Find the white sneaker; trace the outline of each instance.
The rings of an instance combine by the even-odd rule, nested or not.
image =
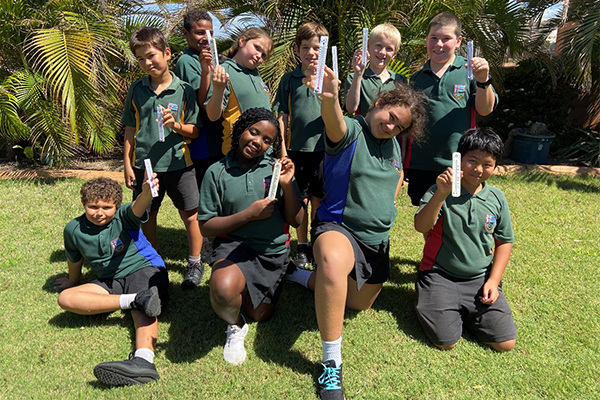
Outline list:
[[[226,333],[227,335],[225,344],[223,350],[223,354],[224,360],[231,364],[236,365],[242,364],[246,358],[246,351],[244,345],[244,340],[248,332],[248,326],[246,322],[241,328],[236,325],[228,325]]]

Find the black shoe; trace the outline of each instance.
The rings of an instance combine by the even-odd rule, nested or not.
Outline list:
[[[312,250],[310,246],[302,244],[298,245],[296,254],[292,261],[297,268],[305,269],[307,264],[312,261]]]
[[[204,271],[204,266],[202,262],[188,262],[186,275],[181,285],[183,290],[189,290],[193,289],[199,285],[202,279]]]
[[[155,317],[160,315],[161,311],[161,301],[159,296],[157,286],[152,286],[151,288],[138,292],[132,304],[133,308],[143,312],[147,315],[151,317]]]
[[[159,375],[157,372],[155,365],[139,357],[133,357],[128,360],[108,362],[101,363],[95,366],[93,371],[96,378],[105,385],[112,386],[135,385],[148,383],[159,379]]]
[[[321,375],[318,379],[319,397],[322,400],[344,400],[345,398],[342,382],[342,364],[337,368],[334,360],[328,360],[322,363],[323,371]]]

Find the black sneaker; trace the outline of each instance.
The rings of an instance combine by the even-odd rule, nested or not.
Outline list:
[[[157,372],[155,365],[139,357],[133,357],[128,360],[108,362],[101,363],[95,366],[93,372],[96,378],[105,385],[112,386],[119,386],[145,384],[159,379],[159,375]]]
[[[161,301],[159,296],[157,286],[152,286],[151,288],[138,292],[132,304],[133,308],[143,312],[147,315],[151,317],[155,317],[160,315],[161,311]]]
[[[323,400],[344,400],[345,398],[342,382],[342,364],[337,368],[334,360],[328,360],[322,363],[323,371],[321,375],[318,379],[319,394],[319,398]]]
[[[292,261],[297,268],[305,269],[306,265],[311,262],[312,256],[312,250],[310,246],[302,244],[298,245],[296,254]]]
[[[204,271],[204,266],[202,262],[188,262],[186,275],[180,287],[184,290],[189,290],[193,289],[199,285],[202,279]]]

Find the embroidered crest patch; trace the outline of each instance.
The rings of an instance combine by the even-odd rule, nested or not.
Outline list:
[[[175,115],[176,114],[179,107],[178,104],[170,102],[168,104],[168,108],[171,110],[173,115]]]
[[[459,100],[463,98],[466,92],[466,85],[462,84],[455,84],[454,87],[453,95],[455,99]]]
[[[266,93],[269,93],[269,89],[267,85],[263,82],[261,80],[261,85],[263,89]]]
[[[395,159],[393,161],[395,170],[396,170],[398,174],[400,174],[402,170],[402,167],[399,161]]]
[[[496,216],[492,214],[486,214],[486,218],[485,227],[488,232],[491,232],[493,229],[495,225],[496,221]]]
[[[113,239],[110,243],[113,250],[118,253],[122,252],[124,249],[124,245],[120,238]]]

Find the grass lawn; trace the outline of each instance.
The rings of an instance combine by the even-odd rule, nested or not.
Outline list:
[[[79,201],[80,180],[0,180],[0,399],[120,399],[124,398],[157,399],[212,398],[219,399],[315,399],[314,382],[319,372],[321,349],[312,292],[291,283],[285,287],[275,317],[269,322],[251,325],[246,341],[248,360],[238,368],[223,362],[221,353],[227,326],[212,311],[208,297],[209,268],[199,290],[184,293],[180,288],[187,252],[185,232],[173,205],[166,199],[159,217],[159,245],[171,277],[171,303],[160,317],[159,341],[155,360],[161,379],[155,383],[139,387],[107,388],[96,382],[91,370],[98,362],[125,359],[133,348],[133,328],[128,311],[99,316],[78,316],[60,310],[51,286],[56,277],[67,275],[62,235],[65,223],[84,212]],[[432,347],[424,336],[413,309],[415,272],[420,260],[423,238],[411,225],[414,212],[404,189],[398,200],[398,216],[391,237],[392,274],[371,311],[347,312],[343,335],[344,383],[348,399],[566,398],[600,398],[600,179],[531,173],[492,177],[491,183],[504,191],[510,204],[516,238],[512,258],[504,277],[504,288],[519,330],[516,348],[507,354],[497,354],[466,334],[453,351],[443,352]],[[83,280],[93,279],[88,272]]]

